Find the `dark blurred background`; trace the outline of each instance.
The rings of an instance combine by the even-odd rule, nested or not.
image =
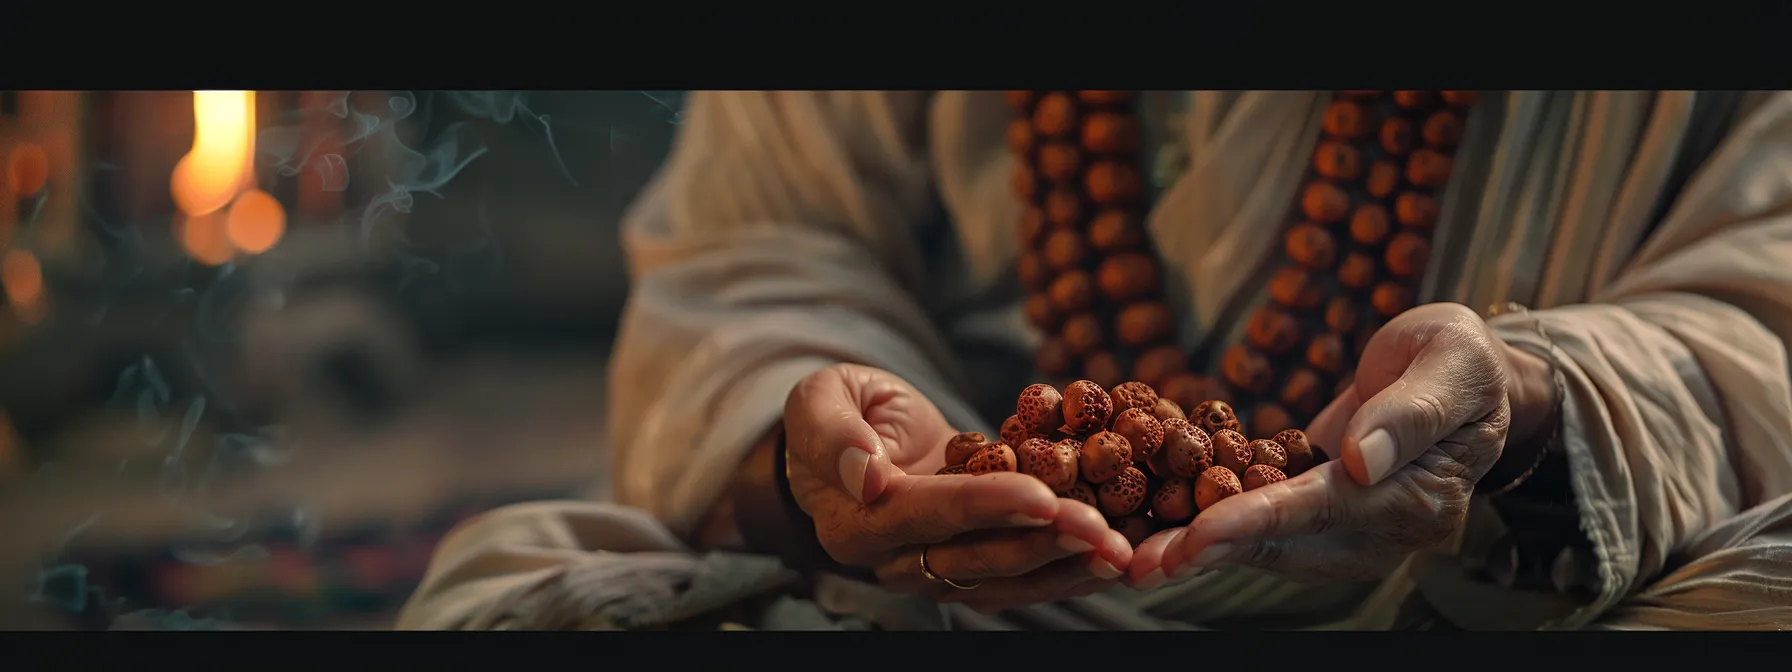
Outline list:
[[[604,369],[627,287],[618,220],[665,155],[678,124],[681,91],[519,92],[468,91],[56,92],[0,91],[0,282],[0,616],[0,627],[57,629],[384,628],[420,577],[436,539],[457,521],[503,503],[548,497],[607,497]],[[253,145],[253,162],[235,175],[231,158]]]

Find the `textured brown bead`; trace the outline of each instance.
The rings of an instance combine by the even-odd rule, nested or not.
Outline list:
[[[1135,217],[1123,210],[1115,209],[1107,209],[1097,214],[1090,224],[1088,235],[1090,244],[1098,250],[1110,253],[1130,250],[1143,246],[1146,241],[1145,230]]]
[[[1089,273],[1081,269],[1072,269],[1061,274],[1048,285],[1047,295],[1051,306],[1059,314],[1067,315],[1085,312],[1090,308],[1094,298],[1094,283]]]
[[[1330,224],[1341,220],[1349,213],[1350,201],[1348,194],[1336,185],[1326,181],[1315,181],[1305,186],[1300,201],[1302,211],[1309,220],[1318,224]]]
[[[1402,231],[1390,241],[1384,255],[1384,261],[1389,271],[1394,275],[1405,278],[1415,278],[1424,272],[1428,263],[1431,250],[1430,243],[1424,238],[1409,231]]]
[[[1160,397],[1170,398],[1184,408],[1194,408],[1205,400],[1226,396],[1220,393],[1218,381],[1208,377],[1185,372],[1169,377],[1157,387]],[[1189,418],[1193,422],[1195,417],[1191,410]]]
[[[1410,121],[1401,117],[1393,117],[1384,121],[1379,132],[1379,144],[1386,153],[1393,156],[1403,156],[1410,152],[1414,144],[1414,132]]]
[[[1128,204],[1136,201],[1140,198],[1142,186],[1139,170],[1129,164],[1112,161],[1098,161],[1090,166],[1084,176],[1085,191],[1094,202],[1102,206],[1111,206]]]
[[[1407,181],[1414,185],[1431,189],[1441,188],[1448,182],[1453,166],[1452,160],[1449,156],[1430,149],[1420,149],[1414,151],[1408,159],[1406,174]]]
[[[1303,337],[1300,322],[1288,313],[1272,306],[1262,306],[1253,314],[1247,326],[1246,335],[1249,342],[1269,355],[1278,355],[1287,353],[1299,345]]]
[[[1212,466],[1211,437],[1203,430],[1184,420],[1168,420],[1163,423],[1164,438],[1159,451],[1152,456],[1158,464],[1153,464],[1152,468],[1160,477],[1169,478],[1173,477],[1192,478]]]
[[[1285,252],[1290,259],[1307,268],[1318,270],[1328,270],[1336,260],[1337,246],[1336,240],[1328,230],[1323,227],[1309,223],[1302,223],[1289,229],[1285,237]]]
[[[1017,413],[1010,416],[1003,423],[1000,429],[1000,438],[1002,442],[1012,446],[1020,445],[1030,438],[1044,438],[1048,435],[1030,429]]]
[[[1028,120],[1018,118],[1011,121],[1006,134],[1008,146],[1011,152],[1023,161],[1028,159],[1035,144],[1035,135]]]
[[[1136,380],[1123,383],[1109,388],[1109,394],[1117,418],[1129,410],[1140,409],[1149,413],[1154,407],[1159,398],[1156,392],[1147,384]]]
[[[1266,439],[1259,439],[1250,442],[1249,446],[1252,452],[1252,466],[1264,465],[1280,469],[1287,464],[1287,453],[1282,445],[1272,440]]]
[[[1068,491],[1060,497],[1070,499],[1087,505],[1095,509],[1099,504],[1096,494],[1095,487],[1086,482],[1079,481]]]
[[[1250,447],[1250,443],[1239,431],[1223,430],[1211,435],[1211,448],[1214,464],[1239,474],[1249,467],[1254,456]]]
[[[1226,381],[1235,388],[1255,393],[1267,392],[1274,382],[1274,373],[1268,360],[1260,353],[1244,344],[1236,344],[1223,355],[1221,366],[1222,374]]]
[[[1186,415],[1182,408],[1177,403],[1170,399],[1160,397],[1152,409],[1153,416],[1157,418],[1161,421],[1178,420],[1186,421]]]
[[[1455,90],[1447,90],[1441,92],[1441,96],[1446,104],[1458,109],[1466,109],[1475,105],[1477,98],[1477,92],[1473,91]]]
[[[1335,140],[1329,140],[1321,143],[1314,153],[1314,170],[1327,179],[1347,182],[1357,179],[1360,175],[1363,167],[1361,153],[1349,143]]]
[[[1286,475],[1280,470],[1270,465],[1254,465],[1247,469],[1241,480],[1241,485],[1244,491],[1249,491],[1286,480]]]
[[[1017,238],[1020,245],[1023,249],[1036,247],[1042,243],[1047,230],[1045,215],[1041,209],[1029,206],[1023,214],[1017,229]]]
[[[1372,196],[1376,198],[1386,198],[1393,195],[1400,185],[1401,177],[1401,170],[1398,164],[1387,161],[1378,161],[1372,164],[1364,181],[1364,188]]]
[[[1036,160],[1039,174],[1045,179],[1056,184],[1071,184],[1079,175],[1082,159],[1081,154],[1075,146],[1064,142],[1052,142],[1039,147]]]
[[[1139,509],[1146,498],[1148,483],[1146,476],[1139,470],[1130,466],[1125,468],[1113,478],[1101,484],[1097,490],[1099,508],[1105,515],[1114,517],[1125,516]]]
[[[1122,517],[1109,519],[1109,527],[1118,532],[1135,548],[1157,532],[1158,528],[1151,518],[1142,514],[1135,514]]]
[[[1046,222],[1051,228],[1068,229],[1079,226],[1083,221],[1086,211],[1083,197],[1077,192],[1070,189],[1054,189],[1043,197],[1043,211]]]
[[[1156,387],[1173,375],[1184,372],[1186,368],[1186,356],[1177,345],[1163,345],[1147,349],[1135,359],[1132,378]]]
[[[1394,94],[1394,100],[1397,106],[1406,109],[1419,109],[1433,104],[1436,99],[1435,93],[1431,91],[1417,90],[1396,90]]]
[[[1005,100],[1011,108],[1018,112],[1024,112],[1037,100],[1039,92],[1035,91],[1010,90],[1004,92]]]
[[[1357,315],[1361,313],[1357,308],[1357,301],[1351,301],[1348,296],[1332,296],[1330,301],[1326,301],[1326,328],[1332,332],[1343,333],[1350,333],[1357,331]]]
[[[1216,398],[1190,405],[1189,417],[1191,422],[1211,436],[1225,430],[1240,431],[1241,427],[1237,414],[1231,405]]]
[[[949,439],[945,447],[944,454],[945,460],[948,465],[963,465],[975,454],[991,443],[985,435],[980,432],[964,432],[956,435]]]
[[[1064,395],[1051,385],[1041,383],[1030,385],[1023,389],[1017,400],[1015,414],[1029,431],[1040,434],[1048,434],[1064,424],[1062,410]]]
[[[1054,308],[1053,301],[1047,294],[1031,294],[1023,301],[1023,308],[1029,322],[1042,330],[1050,330],[1060,325],[1064,313]]]
[[[1349,229],[1352,239],[1365,246],[1375,246],[1385,240],[1392,228],[1392,223],[1385,207],[1374,203],[1365,203],[1357,207],[1350,218]]]
[[[1044,248],[1044,260],[1048,268],[1058,271],[1062,271],[1079,267],[1087,257],[1087,250],[1082,238],[1075,230],[1059,229],[1048,234]]]
[[[1271,433],[1294,425],[1294,420],[1290,413],[1281,405],[1271,402],[1263,402],[1254,407],[1250,415],[1250,431],[1257,433]]]
[[[1100,385],[1088,380],[1078,380],[1069,385],[1064,389],[1062,410],[1066,426],[1075,434],[1097,430],[1106,425],[1112,414],[1112,399]],[[1089,479],[1096,482],[1102,479]]]
[[[1173,319],[1168,307],[1160,301],[1145,301],[1128,305],[1120,311],[1116,318],[1116,335],[1120,343],[1134,347],[1157,343],[1168,338],[1172,334]]]
[[[1409,191],[1399,195],[1395,202],[1394,210],[1396,219],[1405,227],[1420,229],[1429,229],[1436,224],[1440,209],[1436,201],[1429,195]]]
[[[999,443],[994,443],[986,446],[973,455],[965,464],[966,472],[972,475],[1015,471],[1017,466],[1015,453],[1009,446]]]
[[[1112,424],[1112,431],[1127,439],[1131,448],[1134,461],[1142,461],[1148,459],[1158,451],[1164,440],[1165,433],[1161,421],[1155,418],[1148,409],[1132,408],[1115,415]]]
[[[1400,314],[1413,307],[1414,293],[1412,289],[1406,285],[1394,282],[1383,282],[1376,286],[1371,296],[1371,304],[1376,313],[1384,317],[1391,318]]]
[[[1447,151],[1455,148],[1461,140],[1464,130],[1463,119],[1457,114],[1448,110],[1436,112],[1426,119],[1419,134],[1427,146],[1435,149]]]
[[[1313,466],[1314,460],[1312,449],[1304,432],[1297,429],[1286,429],[1274,435],[1273,440],[1284,448],[1286,456],[1286,465],[1282,468],[1285,474],[1292,476],[1297,476]]]
[[[1279,399],[1282,404],[1293,412],[1306,416],[1310,416],[1318,412],[1326,401],[1327,388],[1324,379],[1316,372],[1307,368],[1297,368],[1289,373],[1280,390]]]
[[[1061,337],[1051,336],[1044,340],[1034,353],[1035,367],[1042,373],[1051,378],[1060,379],[1075,373],[1076,359],[1070,351],[1070,347]]]
[[[1335,375],[1341,374],[1346,366],[1347,353],[1343,337],[1336,333],[1327,332],[1316,336],[1311,339],[1305,352],[1305,361],[1312,369]]]
[[[1335,296],[1330,299],[1326,305],[1324,318],[1327,329],[1335,333],[1346,334],[1353,332],[1357,327],[1357,317],[1361,313],[1356,303],[1346,296]]]
[[[1130,468],[1132,458],[1130,446],[1123,437],[1111,432],[1101,431],[1092,435],[1083,443],[1079,461],[1079,472],[1086,481],[1098,484],[1108,481],[1118,475],[1123,469]]]
[[[1128,90],[1080,90],[1075,92],[1078,100],[1091,105],[1120,105],[1130,102],[1134,99],[1136,92]]]
[[[1119,360],[1113,353],[1105,351],[1097,351],[1085,356],[1083,364],[1083,376],[1104,387],[1116,385],[1125,380],[1125,371]]]
[[[1067,318],[1060,333],[1071,355],[1075,357],[1083,357],[1104,346],[1106,335],[1099,320],[1094,314],[1084,313]]]
[[[1103,260],[1097,268],[1096,281],[1103,295],[1113,302],[1123,302],[1144,297],[1156,291],[1159,285],[1159,267],[1157,261],[1149,255],[1141,253],[1124,253],[1111,256]]]
[[[1131,115],[1108,113],[1098,113],[1087,116],[1081,130],[1081,146],[1091,152],[1099,154],[1132,154],[1139,151],[1141,134],[1138,120]]]
[[[1061,494],[1067,493],[1077,482],[1080,453],[1079,447],[1060,442],[1056,444],[1046,439],[1032,438],[1024,442],[1017,451],[1018,471],[1033,476],[1044,483],[1056,493]]]
[[[1017,260],[1016,272],[1023,285],[1030,290],[1043,290],[1052,276],[1045,264],[1041,255],[1030,250],[1025,250],[1019,256]]]
[[[1151,511],[1155,520],[1164,525],[1179,525],[1193,518],[1196,513],[1191,482],[1187,479],[1167,479],[1157,490],[1152,499]]]
[[[1346,140],[1357,138],[1368,132],[1370,128],[1370,114],[1361,104],[1350,100],[1334,100],[1328,107],[1322,116],[1322,127],[1326,135],[1334,138]]]
[[[1052,92],[1043,96],[1035,105],[1032,118],[1034,130],[1038,135],[1052,137],[1062,136],[1071,132],[1076,126],[1078,119],[1076,103],[1069,94],[1062,92]]]
[[[936,471],[935,475],[963,475],[967,474],[966,468],[962,465],[947,465]]]
[[[1024,202],[1032,202],[1039,194],[1039,182],[1030,165],[1023,163],[1015,166],[1011,181],[1011,186],[1014,194]]]
[[[1237,474],[1222,467],[1217,466],[1204,471],[1195,482],[1195,501],[1198,509],[1205,511],[1226,498],[1243,492],[1242,484]]]
[[[1365,253],[1353,251],[1346,256],[1339,266],[1338,273],[1339,284],[1350,289],[1366,289],[1372,285],[1376,276],[1376,261]]]
[[[1280,305],[1290,308],[1305,310],[1317,308],[1325,299],[1325,288],[1322,280],[1311,271],[1295,266],[1281,268],[1269,281],[1269,293],[1272,299]]]

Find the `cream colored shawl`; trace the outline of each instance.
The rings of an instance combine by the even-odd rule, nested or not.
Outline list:
[[[646,519],[603,504],[562,501],[497,512],[452,536],[400,622],[402,627],[625,627],[658,617],[617,617],[596,604],[652,602],[658,616],[695,611],[690,593],[653,602],[655,581],[625,582],[630,570],[682,562],[681,576],[714,576],[690,553],[681,544],[715,500],[747,447],[777,416],[794,382],[833,361],[885,367],[913,382],[961,428],[989,430],[974,404],[1013,387],[972,372],[995,351],[1023,355],[1037,337],[1017,314],[1012,274],[1019,207],[1006,188],[1012,163],[1001,138],[1009,114],[996,92],[707,92],[693,95],[672,156],[628,217],[625,239],[635,283],[613,364],[611,417],[617,500],[652,515]],[[1786,347],[1792,326],[1792,94],[1758,95],[1650,233],[1674,165],[1695,125],[1732,122],[1693,118],[1698,94],[1687,92],[1516,92],[1494,97],[1473,116],[1423,296],[1479,307],[1507,299],[1546,309],[1495,321],[1502,337],[1556,357],[1568,375],[1567,446],[1584,529],[1595,545],[1601,588],[1598,598],[1553,626],[1785,628],[1792,624],[1792,408]],[[1163,190],[1148,224],[1176,281],[1189,345],[1236,335],[1220,323],[1224,307],[1247,292],[1237,260],[1262,260],[1275,251],[1276,232],[1301,178],[1327,95],[1309,92],[1199,93],[1176,123],[1189,167]],[[1137,600],[1155,614],[1200,620],[1265,606],[1223,573]],[[729,585],[772,585],[791,578],[761,563]],[[931,227],[942,201],[950,222],[945,246]],[[1303,591],[1251,578],[1264,591],[1292,596]],[[1096,620],[1104,627],[1142,627],[1162,621]],[[1364,612],[1353,627],[1383,626],[1388,617]],[[1405,571],[1383,586],[1386,595],[1411,585]]]

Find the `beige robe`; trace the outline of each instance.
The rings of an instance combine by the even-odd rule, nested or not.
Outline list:
[[[683,544],[722,492],[745,450],[780,414],[785,393],[802,377],[834,361],[880,366],[910,380],[961,429],[990,431],[1002,395],[1018,388],[1038,336],[1020,317],[1013,271],[1020,206],[1011,195],[1003,129],[1010,115],[998,92],[703,92],[692,96],[672,155],[627,218],[625,237],[634,285],[612,367],[615,504],[552,501],[500,510],[465,525],[448,539],[399,622],[403,628],[647,627],[714,613],[767,596],[751,615],[721,619],[764,627],[854,627],[868,620],[890,627],[1158,627],[1250,615],[1298,617],[1302,611],[1355,603],[1331,627],[1390,627],[1402,598],[1439,569],[1422,553],[1378,587],[1300,586],[1249,570],[1227,570],[1141,596],[1130,591],[1032,610],[1019,622],[921,606],[845,580],[823,579],[812,602],[777,596],[793,577],[765,557],[691,553]],[[1751,95],[1735,119],[1696,118],[1693,92],[1514,92],[1490,97],[1471,117],[1421,298],[1482,306],[1513,300],[1538,310],[1493,321],[1502,338],[1555,358],[1568,380],[1564,438],[1583,530],[1594,546],[1598,596],[1574,603],[1463,581],[1431,601],[1543,602],[1536,618],[1481,623],[1482,627],[1792,628],[1792,399],[1786,345],[1792,334],[1792,94]],[[1226,310],[1261,294],[1236,268],[1275,255],[1280,226],[1301,181],[1328,95],[1314,92],[1194,92],[1183,115],[1152,118],[1186,166],[1159,193],[1148,224],[1169,270],[1187,346],[1238,337]],[[1728,131],[1671,205],[1659,211],[1677,159],[1702,127]],[[1441,555],[1472,552],[1483,511]]]

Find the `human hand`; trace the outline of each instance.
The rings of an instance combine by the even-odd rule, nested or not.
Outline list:
[[[881,583],[892,590],[931,597],[944,602],[964,602],[984,611],[1093,593],[1110,586],[1131,560],[1131,545],[1089,505],[1058,497],[1039,480],[1019,473],[933,476],[945,464],[944,446],[955,433],[938,410],[911,385],[886,371],[855,365],[835,365],[808,376],[789,394],[784,415],[791,489],[800,507],[814,519],[821,546],[839,563],[873,569]],[[925,550],[928,567],[935,575],[975,589],[958,589],[922,574],[920,557]]]
[[[1303,580],[1366,579],[1386,575],[1412,552],[1440,543],[1461,525],[1476,481],[1496,463],[1505,443],[1512,410],[1508,397],[1509,348],[1493,334],[1479,316],[1462,305],[1438,303],[1418,307],[1395,318],[1374,335],[1362,355],[1352,384],[1315,418],[1307,434],[1315,445],[1340,446],[1340,457],[1296,477],[1222,500],[1186,527],[1159,533],[1136,550],[1130,576],[1135,586],[1144,589],[1221,564],[1251,565]]]

